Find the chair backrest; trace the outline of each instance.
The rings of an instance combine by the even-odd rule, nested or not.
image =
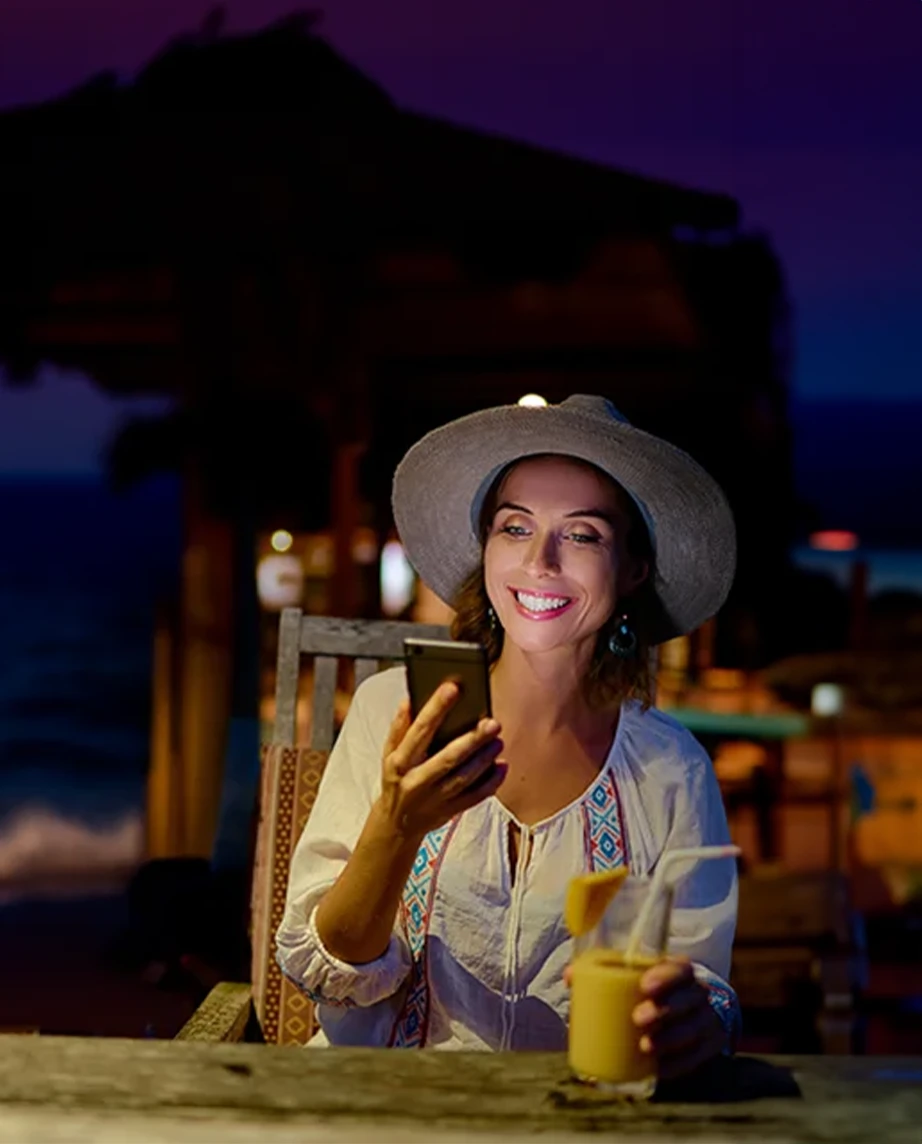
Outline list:
[[[251,923],[253,1001],[265,1040],[270,1043],[299,1045],[307,1042],[315,1028],[312,1002],[283,976],[276,963],[274,940],[284,909],[291,856],[312,809],[335,734],[335,695],[340,660],[354,660],[355,687],[380,668],[403,658],[403,641],[406,637],[449,638],[446,627],[393,621],[347,620],[303,615],[299,609],[284,609],[280,618],[276,692],[276,715],[272,743],[263,748],[259,821],[253,877]],[[297,745],[297,703],[303,660],[310,657],[314,660],[309,744]]]
[[[743,1008],[745,1028],[755,1025],[770,1025],[787,1040],[775,1046],[777,1051],[809,1051],[850,1052],[855,1050],[857,1025],[856,1009],[868,969],[861,917],[851,906],[847,875],[831,870],[751,874],[740,879],[738,920],[731,975]]]
[[[741,877],[736,940],[737,947],[752,945],[810,945],[816,948],[848,947],[852,939],[852,915],[847,877],[838,871],[818,870],[772,874],[752,874]]]
[[[355,688],[386,663],[403,659],[403,640],[410,636],[435,639],[447,639],[449,634],[447,627],[398,621],[351,620],[303,615],[299,608],[283,609],[280,619],[276,687],[276,708],[273,739],[274,744],[293,746],[296,742],[298,689],[303,656],[313,657],[314,664],[310,746],[313,750],[330,751],[335,735],[335,696],[340,660],[354,660],[354,684]]]

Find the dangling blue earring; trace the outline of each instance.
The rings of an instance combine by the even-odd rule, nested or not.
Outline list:
[[[608,645],[612,654],[620,658],[625,659],[633,657],[637,651],[638,641],[636,633],[629,623],[627,615],[623,614],[619,619],[609,638]]]
[[[488,620],[490,628],[492,634],[496,634],[498,627],[498,620],[495,612],[492,606],[488,606]]]

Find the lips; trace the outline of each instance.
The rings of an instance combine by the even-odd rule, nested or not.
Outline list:
[[[561,614],[573,604],[573,598],[558,594],[516,589],[510,589],[517,606],[519,612],[531,618],[549,619]]]

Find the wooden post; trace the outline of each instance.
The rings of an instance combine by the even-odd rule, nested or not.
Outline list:
[[[225,744],[230,711],[232,614],[231,571],[233,564],[232,528],[208,515],[204,507],[197,472],[190,473],[186,487],[186,535],[182,569],[180,677],[179,757],[182,779],[183,820],[182,855],[211,858],[223,779]]]
[[[260,773],[259,673],[260,667],[260,615],[256,584],[256,538],[255,515],[243,489],[234,526],[232,577],[232,651],[230,703],[224,749],[220,806],[212,857],[216,869],[247,870],[252,856],[252,831],[259,793]]]
[[[180,769],[177,748],[176,642],[175,615],[172,609],[163,606],[157,609],[153,645],[150,756],[146,797],[146,858],[151,859],[169,858],[181,854],[184,829],[184,812]]]

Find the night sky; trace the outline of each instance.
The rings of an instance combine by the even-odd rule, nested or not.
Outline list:
[[[615,165],[738,196],[748,225],[768,231],[786,267],[797,316],[796,400],[864,399],[883,402],[922,397],[922,0],[570,0],[565,5],[544,0],[389,0],[328,0],[323,28],[338,47],[406,106]],[[172,36],[197,24],[207,9],[178,0],[6,0],[0,8],[0,107],[47,98],[110,66],[129,76]],[[96,466],[100,443],[126,411],[81,381],[56,377],[26,392],[0,387],[0,471],[88,471]],[[228,31],[257,27],[293,9],[292,4],[270,0],[239,0],[228,5]]]

